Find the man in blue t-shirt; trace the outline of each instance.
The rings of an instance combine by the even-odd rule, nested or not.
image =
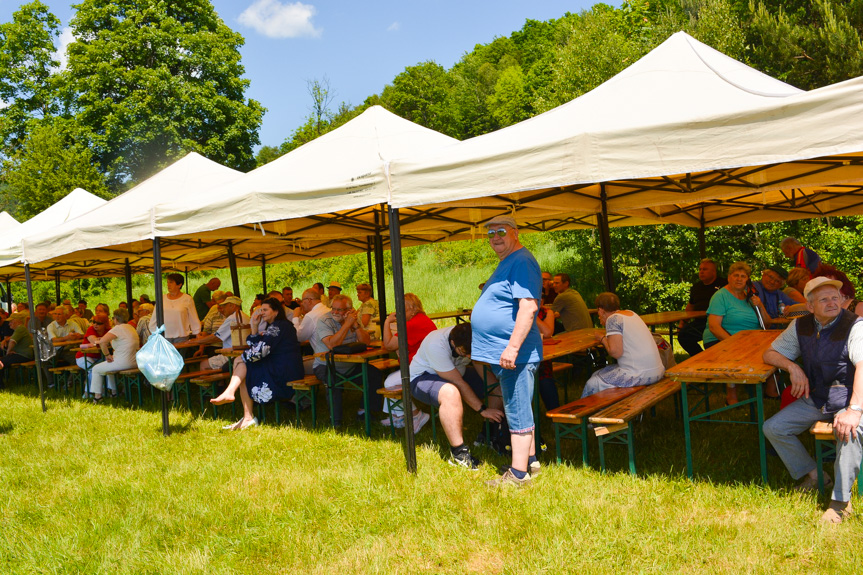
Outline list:
[[[537,473],[540,467],[535,452],[532,402],[536,369],[542,359],[542,340],[535,319],[542,293],[542,279],[540,267],[531,253],[521,245],[515,220],[509,216],[498,216],[486,222],[490,244],[501,262],[486,283],[471,315],[472,333],[472,359],[487,363],[499,381],[504,398],[505,412],[511,435],[512,465],[501,477],[488,483],[493,486],[504,484],[522,485],[531,479],[530,472]]]

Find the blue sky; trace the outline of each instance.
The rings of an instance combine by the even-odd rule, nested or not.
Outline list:
[[[526,19],[546,20],[585,9],[596,2],[589,0],[428,0],[424,2],[386,1],[363,3],[346,0],[332,1],[306,0],[302,2],[283,0],[214,0],[213,5],[225,23],[246,38],[246,44],[241,50],[247,77],[251,82],[247,95],[261,102],[267,109],[260,132],[261,144],[278,146],[309,115],[310,101],[307,91],[307,80],[327,78],[335,95],[334,107],[343,101],[356,105],[372,94],[377,93],[407,66],[430,59],[448,68],[479,43],[488,43],[498,36],[506,36],[522,27]],[[70,0],[43,0],[67,27],[73,13]],[[0,0],[0,20],[7,22],[23,0]],[[71,41],[68,31],[63,36],[63,41]]]

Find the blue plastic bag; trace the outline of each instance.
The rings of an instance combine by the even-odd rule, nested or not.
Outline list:
[[[136,353],[137,367],[154,388],[164,391],[171,391],[174,382],[184,368],[184,359],[174,346],[161,335],[165,329],[164,324],[151,334],[144,346]]]

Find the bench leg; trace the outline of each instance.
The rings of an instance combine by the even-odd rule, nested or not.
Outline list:
[[[553,423],[555,435],[556,453],[556,460],[558,465],[562,464],[561,453],[560,428],[560,425],[557,421]]]
[[[600,455],[600,468],[603,473],[606,471],[604,457],[604,448],[606,444],[625,444],[627,447],[629,463],[629,470],[632,475],[636,474],[634,440],[632,422],[628,422],[624,428],[618,430],[605,435],[597,436]]]
[[[582,460],[584,468],[589,466],[588,436],[589,429],[588,428],[588,419],[582,419],[580,426],[580,439],[582,447]]]
[[[816,465],[817,479],[817,485],[819,493],[823,494],[824,492],[823,460],[824,456],[823,449],[823,441],[816,438],[815,441]]]

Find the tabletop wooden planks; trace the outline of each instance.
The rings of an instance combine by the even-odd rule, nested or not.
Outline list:
[[[585,328],[581,329],[557,334],[543,341],[543,360],[551,360],[575,353],[581,352],[594,347],[601,347],[594,334],[604,335],[605,330],[601,328]]]
[[[669,311],[640,315],[641,318],[648,326],[661,324],[676,323],[680,321],[704,317],[706,316],[706,311]]]
[[[746,330],[737,333],[666,371],[666,376],[680,382],[754,383],[763,382],[777,369],[763,362],[762,355],[782,332],[775,330]]]

